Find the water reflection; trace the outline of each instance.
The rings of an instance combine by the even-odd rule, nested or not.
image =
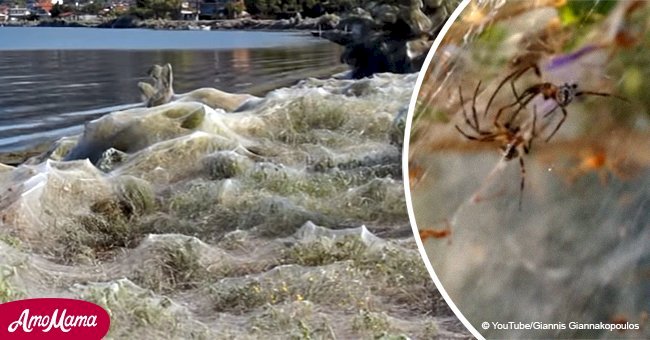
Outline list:
[[[237,49],[232,51],[232,68],[237,71],[244,72],[249,72],[251,68],[251,62],[250,51],[246,49]]]
[[[138,81],[147,80],[147,71],[152,64],[171,63],[174,69],[174,86],[177,93],[187,92],[201,87],[213,87],[230,92],[243,92],[261,95],[274,88],[289,85],[308,76],[323,76],[341,70],[338,60],[340,49],[329,42],[304,46],[258,49],[210,50],[91,51],[0,51],[0,127],[0,151],[21,148],[57,135],[56,131],[75,126],[104,114],[105,110],[98,109],[139,102],[140,98],[136,85]],[[23,140],[16,141],[15,137],[35,133],[28,142]],[[87,114],[69,114],[89,110]],[[47,131],[51,136],[44,137]]]

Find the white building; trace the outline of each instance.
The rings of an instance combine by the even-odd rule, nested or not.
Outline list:
[[[30,16],[31,12],[26,8],[21,8],[18,7],[14,8],[10,8],[8,12],[8,17],[9,15],[10,20],[20,20],[25,19]]]

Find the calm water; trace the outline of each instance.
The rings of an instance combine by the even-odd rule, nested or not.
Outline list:
[[[280,47],[303,45],[310,41],[305,39],[305,32],[261,32],[239,31],[177,31],[142,29],[127,29],[67,28],[28,27],[0,27],[0,50],[137,50],[168,50],[207,49],[214,50]]]
[[[131,106],[140,101],[137,82],[147,80],[146,71],[154,64],[171,63],[174,70],[174,88],[178,94],[202,87],[212,87],[231,92],[243,92],[261,95],[274,88],[288,85],[308,76],[325,76],[340,70],[338,46],[300,33],[221,31],[185,31],[119,30],[79,28],[0,28],[0,152],[23,149],[62,136],[80,132],[83,123],[109,112]]]

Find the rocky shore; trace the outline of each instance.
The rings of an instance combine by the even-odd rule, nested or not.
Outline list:
[[[55,18],[50,20],[5,22],[3,26],[38,27],[79,27],[102,28],[137,28],[179,30],[207,29],[268,30],[312,30],[320,33],[333,30],[334,34],[325,34],[324,37],[338,43],[350,40],[352,35],[385,31],[392,31],[394,35],[406,38],[425,35],[435,35],[451,12],[458,4],[460,0],[405,0],[403,1],[390,1],[370,2],[362,8],[358,7],[346,13],[326,14],[316,18],[296,16],[288,19],[260,19],[248,17],[233,19],[205,20],[184,20],[150,19],[143,20],[133,15],[125,15],[115,18],[98,18],[94,20],[80,20]],[[340,35],[349,35],[347,39],[337,37]],[[399,27],[402,23],[406,27]]]
[[[141,20],[133,16],[126,16],[110,19],[84,20],[82,21],[72,20],[56,19],[40,21],[30,21],[10,22],[4,23],[5,26],[22,27],[78,27],[101,28],[116,28],[120,29],[137,28],[168,30],[179,30],[208,29],[214,30],[223,29],[250,30],[326,30],[335,28],[339,21],[339,17],[335,15],[325,15],[318,18],[292,19],[280,19],[276,20],[266,19],[254,19],[250,18],[215,20],[169,20],[159,19]]]

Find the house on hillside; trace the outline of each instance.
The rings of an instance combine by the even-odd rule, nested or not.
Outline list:
[[[36,11],[40,9],[41,10],[48,13],[48,14],[51,12],[52,8],[55,3],[54,1],[46,0],[38,0],[38,1],[31,3],[29,7],[34,10]]]
[[[0,22],[5,22],[9,20],[9,14],[8,16],[9,7],[2,5],[0,5]]]
[[[212,19],[225,16],[227,13],[228,5],[239,7],[243,9],[245,6],[242,0],[200,0],[199,13],[199,19]]]
[[[192,3],[185,1],[186,2],[182,2],[181,7],[181,13],[180,11],[182,21],[183,20],[198,20],[199,18],[199,12],[198,3],[196,2]]]
[[[17,7],[13,8],[9,8],[8,14],[9,20],[14,21],[21,20],[25,20],[30,17],[31,13],[27,8],[23,7]]]
[[[33,1],[29,0],[27,7],[33,15],[32,16],[36,16],[40,19],[49,19],[51,16],[50,12],[51,12],[54,2],[50,0],[41,0]]]
[[[229,0],[204,0],[200,2],[199,13],[199,19],[212,19],[222,15],[225,11],[226,6]]]

